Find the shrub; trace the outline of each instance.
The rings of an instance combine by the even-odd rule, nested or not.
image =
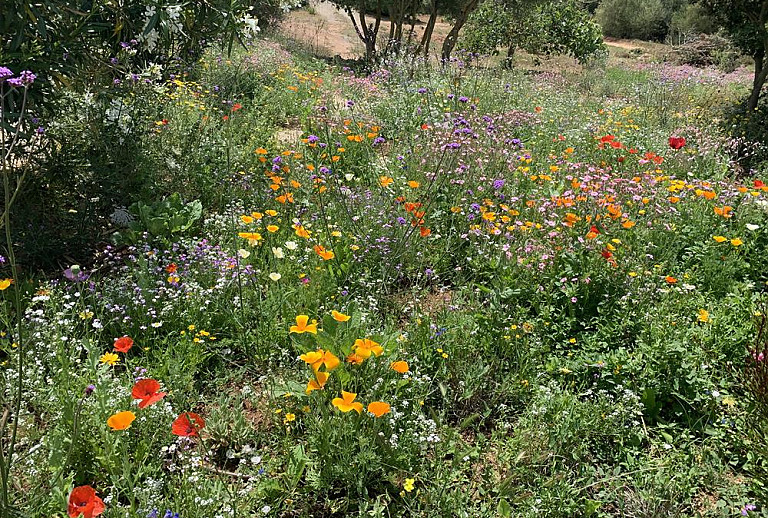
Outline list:
[[[675,47],[675,55],[676,59],[680,64],[684,64],[696,66],[710,66],[714,65],[723,69],[727,72],[734,71],[739,55],[727,38],[717,34],[709,35],[705,34],[701,34],[680,45]]]
[[[610,37],[647,40],[663,40],[666,33],[666,24],[667,12],[661,0],[604,0],[600,5],[595,13],[596,19],[603,29],[603,33]]]

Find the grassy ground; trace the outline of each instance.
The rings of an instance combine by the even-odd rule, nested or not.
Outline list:
[[[88,116],[137,150],[132,162],[147,182],[144,206],[133,206],[131,218],[82,275],[16,284],[26,295],[23,342],[8,329],[3,343],[6,393],[14,393],[18,355],[24,360],[21,453],[14,468],[14,504],[32,516],[64,516],[73,487],[91,486],[105,503],[104,516],[456,516],[757,516],[765,513],[766,429],[757,417],[765,370],[758,330],[765,311],[768,188],[758,179],[739,177],[727,151],[729,142],[713,122],[748,88],[740,77],[705,73],[686,79],[670,67],[610,64],[605,68],[528,72],[392,61],[368,76],[336,68],[265,39],[234,58],[208,56],[197,70],[167,83],[114,87],[128,101],[120,120],[104,123],[110,100],[97,100]],[[62,114],[62,127],[83,115],[75,110]]]

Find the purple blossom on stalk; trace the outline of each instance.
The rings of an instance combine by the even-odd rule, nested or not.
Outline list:
[[[89,384],[85,389],[84,393],[86,397],[87,396],[91,395],[95,390],[96,389],[95,385],[91,384]]]
[[[423,94],[427,93],[427,89],[422,87],[423,88],[420,88],[416,91],[420,94]]]
[[[505,180],[503,179],[498,179],[493,181],[493,188],[496,190],[502,189],[503,188],[505,184]]]
[[[0,66],[0,81],[4,80],[13,75],[12,71],[6,67]]]
[[[26,87],[30,85],[35,81],[36,77],[37,76],[28,70],[22,71],[18,77],[7,79],[7,83],[13,86],[18,87]]]

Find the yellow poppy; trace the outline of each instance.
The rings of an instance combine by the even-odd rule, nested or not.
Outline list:
[[[344,391],[341,391],[342,398],[334,398],[332,401],[333,406],[345,413],[354,410],[358,412],[358,414],[362,412],[363,407],[362,403],[354,401],[356,397],[356,393],[352,393]]]
[[[279,226],[275,225],[269,225],[265,228],[271,233],[273,233],[278,231],[279,230]]]
[[[294,225],[295,233],[298,237],[301,237],[307,239],[310,237],[311,233],[302,226],[300,225]]]
[[[0,291],[3,291],[10,287],[10,285],[14,282],[13,279],[9,278],[5,278],[5,279],[0,280]]]
[[[316,372],[315,377],[310,380],[305,391],[307,395],[308,394],[315,390],[322,390],[327,381],[329,377],[329,372]]]
[[[713,238],[717,243],[721,243],[727,240],[727,238],[723,236],[719,235],[715,235],[717,236],[713,236]]]
[[[375,354],[375,356],[380,356],[383,352],[383,348],[376,342],[367,338],[365,339],[357,339],[354,344],[355,349],[355,353],[365,359],[369,358],[371,354]]]
[[[334,309],[331,313],[332,318],[337,321],[340,322],[345,322],[351,319],[350,315],[346,315],[335,310]]]
[[[306,353],[300,356],[301,359],[311,366],[316,373],[318,373],[320,368],[325,365],[327,371],[330,371],[334,369],[340,364],[340,360],[330,351],[324,351],[322,348],[317,350]]]
[[[730,243],[735,247],[741,246],[743,243],[744,242],[740,239],[738,238],[734,238],[730,240]]]
[[[314,334],[317,334],[317,325],[315,322],[309,323],[309,317],[306,315],[297,315],[296,318],[296,325],[290,326],[290,333],[294,333],[301,334],[307,332]]]
[[[379,178],[379,182],[381,186],[381,187],[385,188],[387,187],[394,182],[393,178],[386,176],[380,176]]]
[[[242,232],[238,233],[239,238],[240,237],[247,240],[251,246],[257,245],[262,238],[261,234],[254,232]]]

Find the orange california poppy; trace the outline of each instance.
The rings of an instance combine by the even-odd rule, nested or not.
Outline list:
[[[172,434],[183,437],[198,436],[198,431],[205,427],[205,420],[197,414],[192,412],[184,412],[176,418],[172,424]]]
[[[164,392],[159,392],[161,387],[157,381],[153,379],[142,379],[136,382],[132,390],[132,398],[141,400],[138,406],[141,409],[154,404],[162,399],[167,394]]]
[[[342,398],[334,398],[332,401],[333,406],[340,410],[342,412],[348,412],[354,410],[358,412],[358,414],[362,412],[363,408],[362,403],[354,401],[356,397],[356,393],[352,393],[344,391],[341,391]]]
[[[102,514],[105,510],[105,505],[102,499],[97,496],[95,490],[89,485],[75,487],[70,493],[68,501],[68,515],[72,518],[77,518],[81,516],[84,518],[92,518]]]
[[[391,408],[389,404],[385,402],[371,402],[367,408],[368,412],[372,414],[377,418],[382,416],[390,412]]]
[[[318,349],[315,351],[311,351],[307,353],[300,355],[300,359],[312,367],[315,372],[318,372],[321,367],[325,365],[327,371],[333,370],[340,364],[340,360],[330,351],[325,351],[322,349]]]
[[[308,394],[315,390],[322,390],[324,387],[329,377],[329,373],[321,371],[315,373],[315,377],[310,380],[305,391],[307,395]]]
[[[405,374],[405,373],[409,372],[409,366],[407,362],[403,361],[396,361],[391,364],[391,369],[401,374]]]
[[[354,344],[355,349],[355,353],[365,359],[369,358],[371,354],[375,354],[375,356],[380,356],[383,352],[383,348],[376,342],[368,338],[363,339],[357,339]]]
[[[332,260],[335,256],[334,251],[325,249],[322,245],[314,245],[313,249],[317,255],[318,255],[325,261]]]
[[[302,334],[306,332],[314,334],[317,334],[317,325],[314,320],[310,324],[308,315],[297,315],[296,318],[296,325],[290,326],[290,333]]]
[[[340,322],[345,322],[351,319],[350,315],[346,315],[335,310],[334,309],[331,313],[332,318],[337,321]]]
[[[124,411],[115,414],[109,417],[107,421],[107,425],[113,430],[117,431],[124,430],[129,428],[136,417],[134,413],[130,411]]]

